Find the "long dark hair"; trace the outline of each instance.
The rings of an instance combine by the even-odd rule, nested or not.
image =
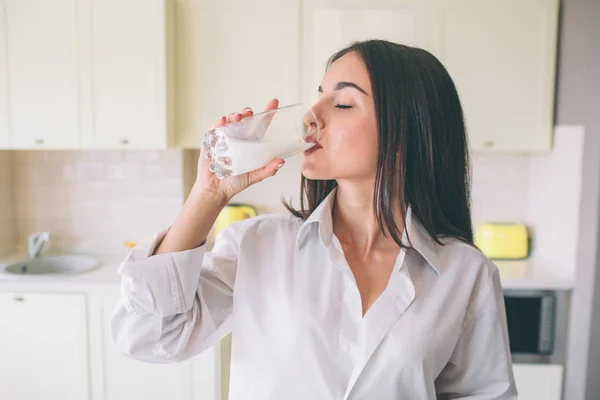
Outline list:
[[[395,211],[400,204],[402,217],[405,223],[407,208],[410,204],[412,214],[437,243],[443,244],[439,238],[452,237],[473,245],[472,223],[470,213],[470,166],[466,131],[461,104],[454,84],[448,72],[437,58],[425,50],[381,40],[371,40],[354,43],[333,55],[327,63],[327,67],[347,53],[354,52],[361,57],[369,73],[376,114],[378,133],[378,155],[374,197],[374,213],[384,233],[388,234],[402,247],[402,233],[398,228]],[[336,180],[311,180],[302,176],[300,197],[301,209],[296,211],[289,203],[283,203],[293,215],[305,220],[337,185]]]

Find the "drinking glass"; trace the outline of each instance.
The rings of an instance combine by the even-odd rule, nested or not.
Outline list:
[[[207,151],[207,156],[211,160],[210,169],[219,179],[242,174],[263,167],[275,158],[286,158],[307,150],[315,145],[320,137],[320,132],[315,114],[310,108],[300,104],[293,104],[247,117],[238,122],[231,123],[212,129],[205,133],[203,144]]]

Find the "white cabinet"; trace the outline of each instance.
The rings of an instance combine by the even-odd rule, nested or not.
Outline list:
[[[89,307],[92,390],[92,400],[125,400],[134,399],[157,400],[169,399],[178,400],[217,400],[219,391],[216,351],[212,348],[186,362],[170,364],[150,364],[131,359],[121,354],[112,343],[110,339],[110,319],[118,301],[118,294],[91,294]]]
[[[300,0],[256,0],[250,3],[237,0],[210,1],[206,0],[189,0],[176,3],[177,37],[176,65],[177,71],[177,128],[180,147],[198,148],[201,144],[202,134],[220,117],[250,105],[257,112],[263,109],[269,99],[278,97],[282,106],[300,101],[299,51],[300,47]]]
[[[31,400],[48,399],[79,400],[88,398],[88,371],[86,309],[86,297],[80,294],[38,294],[0,293],[0,399]]]
[[[335,53],[355,41],[371,39],[383,39],[398,43],[429,49],[434,41],[430,8],[421,2],[408,0],[400,1],[381,0],[370,2],[356,0],[352,1],[330,0],[324,1],[310,0],[303,3],[303,99],[312,105],[318,98],[317,89],[324,75],[328,59]]]
[[[445,3],[440,12],[436,26],[442,27],[439,57],[449,71],[456,84],[464,110],[472,148],[478,150],[511,151],[531,152],[549,150],[552,144],[555,74],[559,0],[534,0],[530,1],[510,0],[505,1],[487,0],[475,1],[462,0]]]
[[[174,141],[174,123],[170,111],[173,106],[173,47],[168,44],[175,37],[168,32],[173,26],[173,14],[170,0],[0,0],[0,90],[0,119],[0,148],[28,149],[32,148],[61,149],[90,148],[165,148]]]
[[[251,4],[238,0],[0,0],[0,148],[164,148],[172,146],[199,148],[203,133],[221,116],[251,105],[258,111],[274,96],[284,105],[300,101],[314,102],[328,57],[354,40],[380,38],[425,48],[440,58],[455,82],[464,108],[472,149],[477,150],[528,152],[550,150],[552,142],[556,54],[559,0],[477,0],[373,0],[255,0]]]
[[[562,396],[563,366],[559,365],[531,364],[514,364],[513,367],[516,384],[520,400],[560,400]]]
[[[172,28],[172,8],[165,0],[85,0],[81,4],[86,7],[85,14],[90,15],[89,24],[81,33],[81,50],[84,69],[83,92],[86,97],[86,111],[92,112],[85,115],[86,128],[84,132],[82,144],[84,148],[165,148],[168,144],[169,134],[173,129],[168,106],[167,93],[174,88],[168,81],[172,58],[168,52],[173,50],[168,41],[174,38],[166,32]]]
[[[220,351],[219,346],[215,346],[194,357],[191,361],[192,367],[191,371],[192,375],[192,394],[191,398],[194,400],[220,400],[229,398],[222,396],[222,393],[228,393],[228,387],[221,386],[226,383],[220,379],[222,371],[220,368],[222,360],[219,355]],[[229,380],[225,382],[228,384]]]
[[[6,19],[6,7],[5,0],[0,0],[0,149],[10,148],[8,104],[9,99],[8,88],[8,76],[7,43],[6,32],[7,28]]]
[[[2,0],[0,4],[0,90],[0,135],[0,148],[79,148],[81,128],[80,123],[81,107],[79,85],[81,76],[78,43],[79,22],[78,15],[78,0]]]

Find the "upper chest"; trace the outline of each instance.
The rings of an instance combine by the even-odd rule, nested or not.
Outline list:
[[[283,315],[282,320],[300,321],[305,326],[323,327],[329,329],[333,326],[354,326],[355,330],[365,325],[363,319],[363,300],[365,291],[361,292],[361,285],[369,290],[371,305],[364,317],[369,317],[369,313],[387,315],[396,322],[405,313],[404,320],[415,320],[410,322],[414,326],[422,325],[424,330],[441,315],[449,311],[458,311],[463,305],[454,310],[451,303],[461,303],[455,295],[456,302],[449,301],[455,288],[446,282],[445,277],[437,276],[424,259],[414,252],[409,252],[402,256],[390,253],[381,259],[381,264],[373,265],[362,275],[351,257],[347,259],[341,247],[332,246],[326,247],[318,240],[311,241],[298,250],[294,241],[271,241],[268,246],[246,246],[240,254],[234,294],[242,307],[251,307],[255,309],[255,314],[266,320],[272,316]],[[380,323],[372,316],[373,321],[366,326],[372,328]]]
[[[362,315],[364,316],[389,285],[390,278],[394,269],[398,269],[402,261],[403,255],[399,248],[377,249],[371,251],[367,254],[360,254],[355,247],[347,243],[340,242],[334,238],[332,252],[341,251],[344,256],[339,258],[344,264],[340,266],[340,270],[349,270],[351,277],[355,282],[360,296],[362,307]]]

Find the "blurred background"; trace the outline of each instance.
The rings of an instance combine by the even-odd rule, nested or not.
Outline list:
[[[427,49],[439,58],[453,76],[464,108],[472,151],[472,211],[478,246],[499,265],[502,278],[518,389],[523,400],[600,399],[600,272],[598,254],[600,213],[600,1],[592,0],[225,0],[0,0],[0,400],[227,399],[229,340],[183,364],[151,365],[127,359],[111,347],[107,325],[120,293],[117,267],[130,248],[173,222],[194,182],[202,135],[218,117],[248,106],[260,111],[269,99],[278,97],[281,105],[314,102],[328,56],[355,40],[380,38]],[[274,177],[239,194],[220,217],[219,228],[238,218],[283,211],[281,196],[299,205],[300,157],[295,157]]]

